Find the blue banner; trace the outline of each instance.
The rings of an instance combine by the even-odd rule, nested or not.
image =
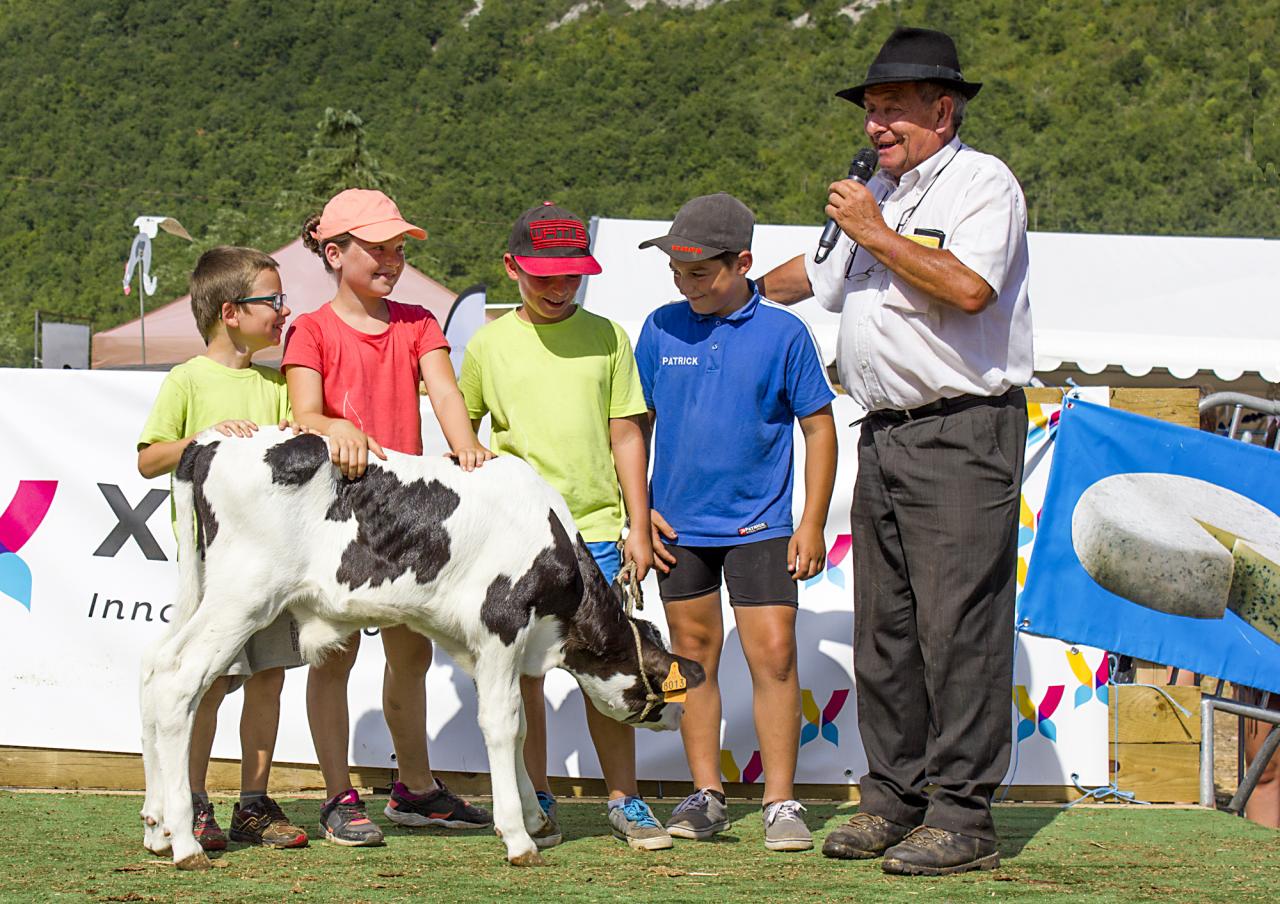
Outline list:
[[[1280,452],[1072,399],[1062,411],[1051,473],[1025,586],[1018,600],[1018,624],[1028,632],[1094,646],[1280,693]]]

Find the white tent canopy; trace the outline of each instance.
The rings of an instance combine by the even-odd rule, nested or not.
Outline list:
[[[1090,375],[1115,366],[1136,377],[1162,367],[1181,380],[1207,370],[1228,383],[1247,375],[1280,384],[1280,241],[1257,239],[1088,235],[1033,233],[1029,235],[1036,372],[1056,371],[1069,362]],[[636,250],[641,241],[667,233],[669,221],[594,219],[593,251],[604,273],[587,278],[581,301],[585,307],[621,323],[634,341],[650,310],[679,297],[672,284],[666,256],[656,249]],[[821,230],[818,226],[761,225],[755,229],[753,277],[798,254],[813,254]],[[839,318],[810,300],[795,307],[812,326],[828,362],[834,359]]]

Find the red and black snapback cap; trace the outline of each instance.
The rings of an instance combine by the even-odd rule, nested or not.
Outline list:
[[[726,252],[750,251],[755,219],[747,206],[731,195],[722,192],[692,199],[680,208],[667,235],[648,240],[640,244],[638,248],[657,247],[674,259],[684,262],[690,262],[715,257]]]
[[[602,268],[590,253],[588,233],[581,220],[570,212],[547,201],[524,212],[513,226],[507,249],[524,272],[541,277],[563,275],[594,275],[602,272]]]

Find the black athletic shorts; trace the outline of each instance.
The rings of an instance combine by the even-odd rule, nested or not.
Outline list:
[[[656,568],[660,595],[665,604],[703,596],[719,590],[722,580],[727,585],[731,606],[779,605],[798,607],[798,587],[787,568],[787,550],[790,537],[779,537],[760,541],[728,546],[702,547],[667,545],[666,549],[675,556],[676,561],[667,575]]]

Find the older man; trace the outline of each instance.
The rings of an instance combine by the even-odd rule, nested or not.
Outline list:
[[[1032,370],[1025,204],[1019,185],[1003,162],[965,146],[957,136],[967,103],[982,85],[964,81],[953,40],[941,32],[902,27],[886,41],[863,82],[838,94],[865,109],[864,131],[878,154],[880,171],[866,186],[850,180],[831,185],[827,212],[844,233],[832,254],[821,264],[799,256],[764,276],[761,292],[787,304],[814,295],[828,308],[842,312],[838,352],[841,383],[869,413],[862,423],[852,515],[856,623],[854,643],[860,729],[869,762],[859,813],[827,837],[824,854],[849,860],[882,856],[885,872],[936,875],[997,867],[999,860],[990,801],[1007,768],[1009,756],[1017,520],[1027,422],[1023,390]]]

